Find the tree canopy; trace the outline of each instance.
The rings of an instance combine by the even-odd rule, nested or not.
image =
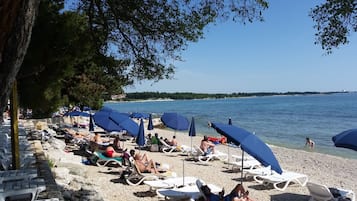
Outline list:
[[[326,50],[328,54],[332,53],[333,48],[337,48],[341,45],[345,45],[349,42],[348,37],[351,33],[357,31],[357,0],[328,0],[322,4],[315,7],[310,13],[310,15],[316,24],[314,26],[317,30],[315,43],[321,45],[322,49]]]
[[[29,48],[20,72],[17,77],[19,81],[19,90],[21,106],[33,109],[35,116],[47,116],[62,104],[80,104],[96,108],[100,107],[103,99],[113,94],[123,93],[122,87],[132,84],[136,80],[148,79],[156,81],[170,78],[174,72],[173,60],[180,59],[179,53],[184,50],[188,42],[195,42],[202,37],[204,27],[218,19],[224,20],[231,16],[236,19],[240,19],[243,23],[255,20],[262,20],[262,12],[268,5],[263,1],[249,1],[226,5],[221,2],[204,1],[199,3],[191,1],[127,1],[123,2],[115,1],[78,1],[71,10],[63,10],[65,1],[43,0],[40,5],[38,18],[33,30],[33,36]]]
[[[146,79],[157,81],[161,79],[171,78],[175,70],[174,61],[181,59],[180,54],[190,42],[196,42],[203,37],[204,29],[207,25],[230,19],[244,24],[263,20],[263,12],[268,6],[268,2],[264,0],[215,1],[207,0],[199,1],[187,0],[183,1],[139,0],[124,1],[110,0],[79,0],[75,1],[55,0],[42,0],[39,13],[33,33],[29,51],[21,68],[21,72],[17,75],[20,66],[30,38],[34,19],[36,15],[38,0],[23,0],[19,1],[0,1],[0,24],[4,29],[0,29],[0,88],[0,108],[3,112],[6,105],[10,87],[16,76],[19,80],[20,100],[22,106],[37,109],[39,114],[46,114],[61,104],[69,103],[84,104],[94,107],[99,107],[104,96],[122,92],[122,87]],[[348,43],[348,36],[357,30],[356,0],[328,0],[310,11],[310,15],[316,24],[316,43],[329,53],[335,48]],[[71,9],[63,10],[65,2],[73,2]],[[17,13],[21,18],[13,17]]]

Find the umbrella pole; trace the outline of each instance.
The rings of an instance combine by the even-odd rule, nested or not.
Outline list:
[[[229,146],[229,145],[227,142],[228,152],[228,156],[227,165],[227,169],[229,169],[230,159],[230,154],[229,149],[230,151]]]
[[[183,182],[182,186],[186,185],[185,184],[185,180],[184,182],[185,178],[185,171],[184,162],[185,160],[183,158]]]
[[[242,160],[241,164],[242,162],[241,166],[242,164],[241,168],[242,166],[241,173],[241,185],[243,185],[243,173],[244,165],[243,167],[244,163],[244,152],[242,149]]]
[[[193,155],[192,151],[193,152],[192,150],[193,148],[192,135],[191,138],[191,148],[189,152],[190,157],[194,158],[191,156]]]

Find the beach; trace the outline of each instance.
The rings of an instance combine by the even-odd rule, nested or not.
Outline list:
[[[150,187],[146,185],[132,186],[125,184],[120,178],[120,173],[125,169],[121,167],[100,167],[83,163],[84,158],[72,152],[65,151],[62,146],[53,146],[47,142],[43,145],[45,154],[55,165],[52,171],[57,172],[56,181],[62,188],[67,190],[64,196],[70,197],[69,192],[74,193],[86,187],[95,192],[98,200],[102,199],[107,201],[120,200],[164,200],[164,198],[156,196],[154,192],[150,192]],[[357,166],[357,160],[338,157],[314,152],[313,150],[296,150],[274,146],[270,146],[272,150],[279,162],[283,170],[288,170],[308,175],[309,181],[328,186],[349,189],[357,193],[357,185],[355,181],[357,174],[355,170]],[[185,175],[199,178],[206,182],[224,188],[226,193],[230,192],[235,185],[240,182],[240,172],[232,171],[232,166],[217,160],[206,163],[185,160],[185,156],[181,156],[176,152],[169,154],[140,150],[140,153],[145,153],[156,162],[169,164],[172,171],[176,173],[178,177]],[[256,201],[267,201],[272,200],[281,201],[285,200],[300,201],[309,200],[309,193],[307,187],[303,187],[297,184],[293,184],[288,186],[285,191],[279,191],[270,186],[266,186],[259,184],[252,179],[248,179],[243,182],[244,187],[250,192],[250,198]],[[186,132],[179,132],[167,129],[155,129],[149,133],[153,133],[158,133],[160,137],[171,139],[175,134],[180,145],[184,145],[191,146],[191,139]],[[232,155],[241,155],[240,149],[225,145],[217,145],[216,149],[222,152]],[[124,148],[130,149],[134,149],[137,145],[129,140],[124,143]],[[202,136],[197,136],[192,138],[192,143],[199,146]],[[61,168],[69,168],[67,176],[60,176]],[[54,139],[52,143],[61,144],[60,139]],[[150,132],[145,131],[145,135]]]

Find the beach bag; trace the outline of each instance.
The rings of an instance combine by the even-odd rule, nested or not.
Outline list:
[[[159,150],[159,146],[156,144],[152,144],[150,147],[150,151],[153,152],[158,152]]]

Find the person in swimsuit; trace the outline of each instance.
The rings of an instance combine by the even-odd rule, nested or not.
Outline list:
[[[148,158],[146,154],[140,155],[139,153],[135,153],[135,150],[130,150],[130,154],[134,159],[137,166],[140,171],[144,173],[147,172],[154,173],[156,174],[160,172],[156,169],[156,165],[153,160]]]
[[[205,155],[212,154],[210,153],[214,154],[215,152],[215,146],[212,142],[208,141],[208,137],[205,135],[201,142],[201,143],[200,147],[205,154]]]
[[[112,146],[108,146],[105,151],[105,155],[108,157],[114,158],[117,157],[123,157],[123,153],[120,153],[116,152]]]
[[[224,196],[224,190],[221,191],[218,195],[211,192],[210,188],[206,185],[202,186],[201,189],[201,190],[208,201],[254,201],[248,197],[249,193],[247,190],[246,192],[244,188],[241,184],[237,184],[228,195]]]

